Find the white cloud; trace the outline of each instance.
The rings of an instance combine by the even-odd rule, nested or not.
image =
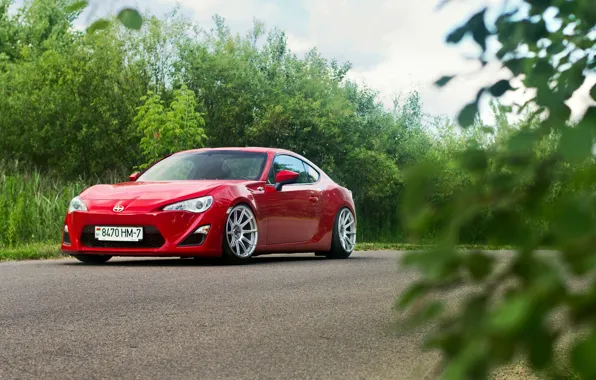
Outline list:
[[[298,54],[302,54],[306,53],[312,49],[316,47],[316,41],[297,35],[293,33],[287,33],[287,41],[288,45],[292,52]]]
[[[279,18],[280,12],[280,7],[275,1],[250,0],[177,0],[176,3],[180,4],[183,8],[191,11],[191,17],[196,21],[202,24],[210,24],[212,17],[216,14],[223,16],[227,20],[230,27],[236,32],[243,32],[252,26],[254,17],[267,22],[271,22]],[[163,4],[174,4],[174,1],[164,0],[157,0]]]
[[[443,75],[465,74],[479,67],[479,63],[464,59],[464,53],[478,53],[470,44],[459,48],[448,46],[444,43],[445,36],[456,24],[478,9],[461,2],[450,4],[440,11],[435,11],[437,0],[398,1],[370,0],[364,2],[345,0],[332,0],[326,1],[306,0],[310,15],[310,32],[323,53],[328,53],[353,61],[355,66],[349,77],[364,82],[380,91],[386,104],[390,105],[394,96],[415,89],[420,92],[426,111],[435,114],[446,114],[453,117],[462,106],[475,98],[476,92],[481,86],[501,78],[505,74],[494,68],[490,68],[479,75],[468,75],[456,78],[444,89],[435,88],[433,83]],[[377,57],[374,62],[367,64],[359,62],[361,54]]]

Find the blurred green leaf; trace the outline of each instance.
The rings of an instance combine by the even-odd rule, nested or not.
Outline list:
[[[533,145],[537,140],[538,137],[536,132],[532,130],[525,129],[515,132],[509,140],[507,146],[510,153],[518,154],[519,153],[526,153],[531,151]]]
[[[453,358],[445,368],[443,376],[441,379],[450,380],[473,379],[484,379],[486,374],[478,373],[479,369],[481,373],[483,367],[478,366],[478,360],[486,355],[488,348],[486,342],[480,339],[471,339],[463,343],[463,349],[459,351],[459,355]]]
[[[554,346],[554,342],[557,335],[552,333],[541,325],[531,327],[529,333],[529,338],[526,343],[529,349],[529,357],[532,367],[539,370],[545,369],[550,364],[553,357]]]
[[[143,22],[142,16],[140,14],[137,10],[130,8],[126,8],[122,10],[118,13],[118,18],[122,23],[123,25],[131,29],[140,30],[142,26]]]
[[[104,19],[99,19],[94,22],[87,28],[87,32],[89,33],[93,33],[99,30],[107,29],[111,24],[112,23],[108,20]]]
[[[70,13],[74,13],[82,10],[88,6],[88,1],[86,0],[81,0],[83,1],[79,1],[75,2],[66,8],[66,11]]]
[[[441,315],[444,309],[444,304],[440,301],[428,301],[418,310],[414,312],[414,317],[413,315],[412,321],[418,324],[427,322],[437,318]]]
[[[476,148],[469,148],[463,152],[460,159],[461,164],[464,169],[468,170],[473,173],[483,173],[488,167],[488,158],[486,153],[484,150]]]
[[[492,316],[490,321],[490,325],[493,330],[504,334],[508,334],[517,331],[523,326],[531,311],[531,300],[521,294],[517,294],[508,299],[504,299]]]
[[[525,70],[525,60],[519,58],[515,58],[513,59],[509,59],[504,62],[504,64],[515,76],[522,74]]]
[[[471,276],[474,281],[481,281],[487,278],[492,272],[493,267],[494,259],[493,257],[481,252],[475,252],[468,255],[465,262],[468,270]]]
[[[518,212],[509,208],[497,209],[492,211],[491,216],[487,223],[487,233],[490,244],[500,245],[505,243],[514,244],[519,243],[522,233],[520,224],[520,217]],[[496,190],[504,192],[509,189],[511,185],[509,182],[512,178],[509,176],[504,176],[499,180],[506,181],[502,186],[503,190],[498,189]]]
[[[508,80],[501,80],[496,83],[490,87],[490,92],[493,96],[497,97],[501,97],[503,95],[508,91],[513,89],[510,84]]]
[[[461,336],[454,331],[442,331],[437,333],[437,335],[432,337],[425,342],[424,347],[428,349],[432,349],[439,348],[444,351],[449,358],[454,357],[461,349],[462,340]]]
[[[547,53],[552,55],[556,55],[564,51],[565,49],[565,45],[562,43],[564,42],[555,41],[550,44],[547,49]]]
[[[592,99],[596,101],[596,85],[592,86],[592,87],[590,91],[590,95]]]
[[[424,296],[429,289],[428,285],[424,283],[416,283],[408,288],[400,297],[398,302],[399,307],[404,308],[408,306],[413,302],[414,302],[421,297]]]
[[[463,127],[468,127],[472,125],[476,116],[478,112],[478,105],[476,101],[467,105],[463,108],[458,117],[459,124]]]
[[[444,76],[435,82],[435,86],[442,87],[449,83],[454,77],[455,76]]]
[[[596,106],[593,106],[588,108],[582,119],[578,124],[577,127],[593,131],[591,132],[596,133]]]
[[[468,29],[467,25],[465,25],[455,29],[447,35],[446,42],[456,44],[454,43],[459,43],[464,37],[468,30]]]
[[[596,378],[596,360],[594,360],[594,356],[596,353],[596,338],[593,333],[591,335],[575,344],[572,350],[572,363],[576,371],[585,379],[592,379]]]
[[[469,21],[469,25],[471,30],[474,41],[481,47],[483,52],[486,51],[486,40],[490,33],[486,27],[484,19],[487,9],[485,8],[473,16]]]
[[[563,131],[559,147],[559,151],[566,160],[576,163],[580,162],[590,156],[592,152],[593,141],[591,132],[585,128],[576,127],[574,128],[565,128]]]
[[[553,222],[554,232],[563,242],[580,238],[590,232],[592,228],[593,219],[591,209],[593,207],[589,198],[578,195],[569,195],[559,200],[553,206]]]

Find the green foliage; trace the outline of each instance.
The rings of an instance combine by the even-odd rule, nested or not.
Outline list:
[[[142,16],[140,14],[137,10],[129,8],[125,8],[120,11],[117,16],[124,26],[131,29],[137,30],[141,29],[143,22]]]
[[[96,20],[86,29],[88,33],[93,33],[99,30],[101,30],[109,28],[111,24],[110,20],[109,20],[102,18],[97,20]]]
[[[8,163],[0,161],[0,214],[6,216],[0,219],[0,247],[13,247],[28,243],[51,242],[59,242],[66,210],[71,199],[91,183],[101,182],[98,178],[87,181],[80,180],[72,181],[65,181],[57,175],[52,175],[28,168],[16,162]],[[117,177],[113,175],[103,179],[111,182],[117,181]]]
[[[480,128],[494,135],[469,141],[467,150],[453,156],[452,165],[466,181],[466,186],[455,187],[446,203],[433,200],[438,193],[434,179],[445,175],[445,169],[424,163],[408,169],[404,180],[408,206],[402,210],[410,236],[415,237],[435,231],[438,244],[432,249],[405,254],[404,264],[418,269],[423,276],[401,295],[404,307],[418,300],[428,307],[440,308],[442,301],[425,301],[429,294],[466,291],[461,304],[451,312],[429,315],[437,322],[427,341],[427,347],[440,350],[443,355],[441,369],[445,379],[486,379],[491,371],[522,356],[534,370],[558,377],[561,370],[552,359],[564,332],[576,339],[567,361],[576,375],[591,380],[596,374],[593,357],[596,353],[594,335],[596,294],[593,289],[596,264],[594,257],[596,202],[594,194],[596,167],[592,150],[595,138],[596,110],[591,107],[581,121],[572,124],[570,110],[565,103],[582,84],[587,74],[595,71],[594,38],[596,21],[591,2],[575,0],[561,2],[527,0],[506,8],[497,18],[495,25],[486,25],[484,9],[450,33],[446,41],[456,44],[469,34],[482,50],[479,59],[484,62],[489,39],[496,38],[501,46],[496,56],[525,86],[536,90],[532,103],[519,108],[527,112],[518,126],[511,127],[502,113],[497,111],[497,128]],[[489,244],[509,243],[515,246],[514,256],[502,261],[481,252],[461,252],[456,248],[473,227],[480,226]],[[480,90],[475,100],[460,112],[459,121],[463,127],[478,124],[477,113],[479,98],[484,95],[499,97],[512,89],[509,80],[502,80]],[[569,277],[588,286],[571,287],[568,282]],[[544,247],[554,248],[554,252],[537,252]],[[440,86],[447,82],[443,78],[436,82]],[[563,315],[554,323],[555,315]]]
[[[70,13],[72,12],[76,12],[84,10],[88,5],[90,3],[86,0],[80,0],[82,1],[77,1],[73,3],[65,8],[66,12]]]
[[[64,256],[60,249],[59,245],[50,242],[50,243],[25,244],[17,247],[4,247],[0,246],[0,261],[25,260],[34,260],[58,258]]]
[[[205,123],[203,118],[197,111],[196,95],[184,85],[181,89],[175,90],[173,94],[174,98],[169,106],[165,108],[159,96],[150,92],[141,99],[143,103],[138,109],[138,114],[134,120],[138,125],[138,129],[142,136],[140,144],[146,163],[139,167],[143,169],[160,158],[178,151],[203,147],[206,137],[203,127]]]
[[[119,38],[118,30],[111,29],[100,34],[86,35],[70,32],[71,14],[66,12],[60,3],[39,0],[30,3],[29,7],[21,9],[22,17],[8,17],[17,37],[15,43],[20,54],[0,66],[0,127],[4,135],[0,142],[0,157],[9,160],[19,159],[42,168],[50,168],[71,177],[100,173],[109,169],[130,168],[138,156],[138,137],[132,121],[136,104],[141,95],[146,92],[146,78],[138,67],[127,65],[126,60],[135,53],[127,51],[125,41]],[[115,162],[113,152],[123,152]]]

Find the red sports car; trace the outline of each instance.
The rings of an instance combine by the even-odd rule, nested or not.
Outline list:
[[[353,251],[356,241],[356,216],[351,192],[333,181],[317,166],[302,156],[287,150],[264,148],[219,148],[190,150],[173,154],[157,162],[141,173],[131,174],[129,182],[111,185],[98,185],[88,188],[71,201],[64,223],[62,250],[85,263],[100,264],[115,256],[223,257],[234,262],[244,262],[259,254],[276,253],[312,252],[330,258],[347,259]]]

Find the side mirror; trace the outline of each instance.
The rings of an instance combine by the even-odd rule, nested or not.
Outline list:
[[[135,172],[129,176],[129,180],[131,181],[135,181],[139,178],[140,174],[138,171],[136,172]]]
[[[294,172],[287,170],[282,170],[276,174],[275,181],[275,190],[280,191],[284,185],[285,185],[297,182],[299,177],[299,173]]]

